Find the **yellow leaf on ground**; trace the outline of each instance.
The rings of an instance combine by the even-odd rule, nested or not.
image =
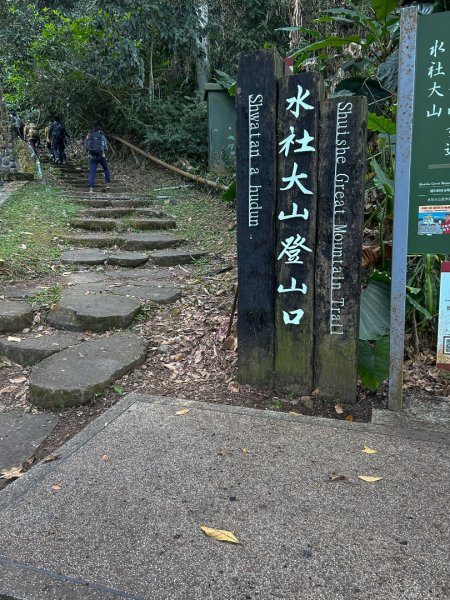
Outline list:
[[[59,484],[55,484],[50,488],[54,491],[60,491],[62,489],[62,485],[58,483]]]
[[[366,475],[361,475],[357,477],[366,482],[374,482],[382,480],[383,478],[378,476]]]
[[[288,414],[292,416],[301,416],[302,413],[297,412],[293,411],[289,411]]]
[[[344,411],[341,405],[340,404],[336,404],[335,406],[335,410],[337,414],[342,414]]]
[[[349,415],[345,417],[345,420],[349,422],[352,422],[353,420],[353,416],[351,415]]]
[[[0,476],[5,479],[15,479],[21,477],[24,473],[22,467],[14,467],[10,469],[6,469],[0,472]]]
[[[188,413],[192,409],[187,408],[179,410],[174,414],[179,415],[183,415]]]
[[[369,454],[373,454],[377,453],[377,450],[371,448],[366,446],[364,446],[364,450],[363,448],[362,452],[371,455]]]
[[[241,449],[243,453],[250,453],[250,450],[247,448],[243,448]]]
[[[52,462],[59,459],[60,457],[60,455],[49,455],[42,461],[45,463]]]
[[[201,530],[208,536],[218,541],[228,542],[229,543],[240,544],[239,540],[236,537],[233,533],[229,531],[210,528],[206,526],[200,526]]]

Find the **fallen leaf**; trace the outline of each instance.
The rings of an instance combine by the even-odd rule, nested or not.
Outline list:
[[[59,484],[55,484],[51,486],[51,489],[54,491],[60,491],[62,489],[62,485],[58,483]]]
[[[24,473],[22,467],[13,467],[10,469],[6,469],[0,472],[0,477],[8,480],[15,479],[21,477]]]
[[[1,389],[0,390],[0,394],[3,394],[12,392],[16,390],[17,388],[17,386],[15,385],[9,385],[11,386],[7,386]]]
[[[344,411],[341,405],[340,404],[336,404],[335,407],[335,412],[338,414],[342,414]]]
[[[60,457],[60,455],[49,455],[42,461],[45,463],[52,462],[59,459]]]
[[[9,379],[9,382],[13,384],[19,384],[24,382],[28,379],[24,376],[20,376],[12,379]]]
[[[110,456],[106,453],[101,456],[101,458],[104,462],[105,460],[105,462],[110,460]]]
[[[188,413],[192,409],[187,408],[179,410],[174,414],[179,415],[183,415]]]
[[[345,475],[332,473],[332,474],[329,475],[329,480],[332,481],[343,481],[348,479]]]
[[[205,526],[200,526],[200,528],[207,536],[212,538],[218,541],[222,541],[236,544],[240,544],[239,540],[236,537],[233,533],[229,531],[216,529]]]
[[[13,336],[8,336],[7,341],[14,342],[20,342],[22,338]]]
[[[289,411],[288,414],[292,416],[301,416],[302,413],[297,412],[293,411]]]
[[[351,415],[347,415],[345,418],[346,421],[351,422],[353,421],[353,416]]]
[[[371,448],[366,446],[364,446],[364,450],[363,448],[362,452],[370,455],[371,454],[376,454],[377,452],[377,450]]]
[[[358,478],[366,482],[375,482],[383,479],[382,477],[369,475],[360,475],[362,476],[358,476]]]
[[[242,452],[245,453],[250,453],[250,450],[247,448],[241,448]]]

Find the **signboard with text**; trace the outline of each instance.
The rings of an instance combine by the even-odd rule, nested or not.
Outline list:
[[[441,266],[441,280],[440,291],[439,314],[439,320],[437,346],[437,359],[436,363],[438,368],[450,369],[450,262],[443,262]]]
[[[411,162],[408,243],[408,254],[443,253],[450,253],[450,12],[444,12],[418,17],[416,63]]]

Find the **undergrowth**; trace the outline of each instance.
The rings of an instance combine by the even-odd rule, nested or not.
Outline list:
[[[29,277],[50,272],[53,261],[59,258],[61,251],[57,244],[57,238],[61,235],[69,220],[78,210],[77,206],[64,198],[55,187],[46,186],[41,183],[34,183],[25,186],[15,191],[0,209],[0,279],[17,279],[24,276]]]

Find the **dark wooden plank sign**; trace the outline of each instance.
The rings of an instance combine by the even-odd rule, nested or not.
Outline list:
[[[315,387],[319,388],[321,397],[331,401],[353,403],[357,394],[357,349],[359,333],[359,318],[364,199],[366,132],[367,128],[367,102],[365,97],[340,97],[322,102],[319,141],[320,149],[316,261],[315,325]]]
[[[313,370],[314,338],[314,279],[316,223],[318,149],[319,103],[323,94],[323,83],[320,74],[311,72],[282,78],[279,84],[278,117],[278,185],[276,222],[277,234],[276,263],[275,346],[275,362],[274,381],[276,390],[290,391],[302,395],[311,393],[314,385]]]
[[[236,101],[237,121],[237,227],[238,249],[238,377],[241,382],[259,385],[271,384],[273,380],[274,354],[275,253],[276,163],[276,127],[277,81],[283,73],[283,61],[274,49],[240,54]]]

